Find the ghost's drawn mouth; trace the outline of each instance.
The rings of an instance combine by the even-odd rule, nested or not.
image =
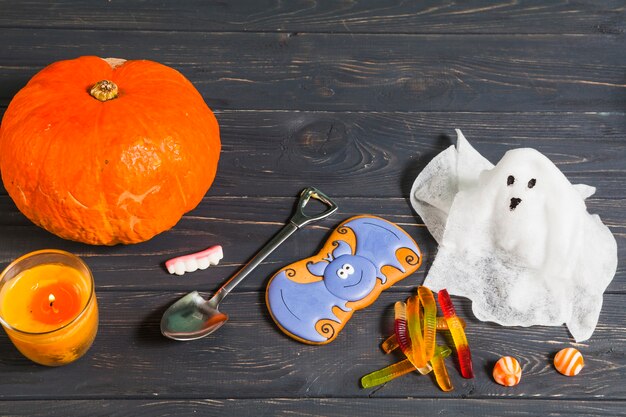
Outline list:
[[[511,198],[510,202],[510,206],[509,207],[511,211],[515,210],[515,208],[523,201],[519,198]]]
[[[361,275],[359,281],[354,284],[344,286],[344,288],[352,287],[356,286],[360,284],[363,278],[363,272],[361,272]]]

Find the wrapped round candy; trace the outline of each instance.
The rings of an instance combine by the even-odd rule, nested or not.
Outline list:
[[[493,379],[499,384],[505,386],[513,386],[519,384],[521,377],[521,368],[519,363],[514,357],[506,356],[499,359],[496,363],[493,370]]]
[[[564,375],[569,376],[574,376],[578,374],[584,366],[584,360],[582,354],[576,349],[571,347],[563,349],[556,354],[554,360],[554,365],[558,372]]]

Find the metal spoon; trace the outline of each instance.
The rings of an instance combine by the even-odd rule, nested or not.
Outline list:
[[[212,333],[222,326],[228,319],[227,315],[219,312],[218,305],[227,294],[231,291],[272,252],[292,234],[300,228],[310,223],[327,217],[338,209],[337,205],[327,196],[313,187],[308,187],[302,191],[296,208],[289,222],[239,271],[234,275],[207,301],[196,291],[189,293],[170,306],[165,312],[161,321],[161,331],[163,335],[174,340],[187,341],[202,338]],[[328,209],[322,213],[312,216],[304,214],[303,210],[311,198],[316,199],[327,205]]]

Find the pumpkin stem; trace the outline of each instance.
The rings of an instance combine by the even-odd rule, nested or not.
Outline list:
[[[90,93],[91,96],[103,102],[116,98],[118,94],[118,88],[116,84],[107,80],[103,80],[98,82],[91,88]]]

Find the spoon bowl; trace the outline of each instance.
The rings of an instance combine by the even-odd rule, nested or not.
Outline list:
[[[179,341],[187,341],[199,339],[212,333],[228,321],[228,315],[219,312],[218,306],[222,299],[272,252],[292,234],[303,226],[317,220],[325,218],[337,210],[337,205],[325,195],[313,187],[308,187],[302,191],[296,208],[289,222],[240,270],[227,281],[214,295],[210,300],[206,300],[196,291],[189,293],[170,306],[165,312],[161,321],[161,331],[164,336]],[[313,216],[304,213],[304,209],[311,197],[329,206],[324,212]]]
[[[169,338],[180,341],[184,341],[195,340],[206,336],[212,333],[221,327],[228,320],[228,316],[220,312],[217,308],[212,305],[211,300],[207,301],[196,291],[193,291],[180,299],[169,307],[163,316],[161,322],[161,330],[162,334]]]

